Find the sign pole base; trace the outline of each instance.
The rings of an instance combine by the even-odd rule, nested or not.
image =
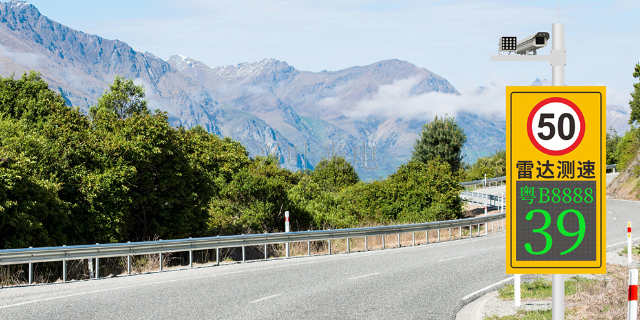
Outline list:
[[[553,274],[552,277],[552,320],[564,320],[564,294],[565,296],[564,287],[564,274]]]

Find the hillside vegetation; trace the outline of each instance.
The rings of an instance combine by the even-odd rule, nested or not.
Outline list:
[[[630,128],[623,136],[619,137],[615,131],[611,129],[607,132],[607,164],[617,163],[617,168],[621,173],[607,187],[607,195],[613,197],[634,200],[640,199],[640,129],[634,127],[634,123],[640,122],[640,82],[634,84],[634,91],[631,92],[631,99],[629,102],[631,112],[629,120]],[[640,63],[636,63],[632,77],[640,79]]]
[[[245,147],[236,141],[211,134],[198,125],[189,129],[172,127],[165,112],[147,110],[143,91],[130,80],[117,78],[86,116],[77,108],[68,108],[59,94],[49,89],[38,73],[32,72],[18,79],[0,78],[0,249],[13,248],[117,242],[283,231],[285,211],[290,211],[292,230],[353,227],[369,223],[385,224],[419,222],[460,218],[463,205],[459,197],[461,172],[452,173],[451,164],[438,158],[408,161],[386,180],[362,183],[353,167],[342,157],[323,159],[313,172],[293,172],[279,167],[275,158],[250,158]]]

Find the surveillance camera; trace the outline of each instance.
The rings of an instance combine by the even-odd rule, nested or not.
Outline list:
[[[525,38],[522,40],[517,42],[516,51],[517,54],[526,55],[530,54],[537,55],[536,50],[540,48],[545,47],[549,38],[549,32],[539,32],[535,34]]]

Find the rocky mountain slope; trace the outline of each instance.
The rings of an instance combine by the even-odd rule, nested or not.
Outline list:
[[[96,101],[116,75],[133,78],[137,84],[144,84],[151,108],[166,110],[174,126],[200,125],[210,132],[238,140],[246,146],[252,156],[278,152],[285,167],[292,168],[311,167],[321,159],[334,153],[342,154],[355,165],[362,180],[374,179],[395,172],[396,167],[410,158],[414,142],[427,119],[394,112],[394,100],[388,96],[410,99],[432,93],[456,95],[460,94],[447,80],[425,69],[401,60],[386,60],[365,66],[353,67],[337,71],[308,72],[298,70],[284,62],[272,59],[230,66],[210,67],[201,62],[184,56],[176,55],[165,61],[148,52],[140,53],[120,40],[109,40],[69,28],[44,16],[31,4],[16,0],[0,4],[0,74],[4,77],[34,69],[41,72],[51,87],[61,92],[69,105],[78,106],[85,110]],[[494,115],[459,111],[455,116],[468,137],[465,161],[472,162],[479,156],[504,148],[505,121]],[[438,105],[424,105],[424,109],[442,115]],[[378,101],[392,105],[383,112],[378,112]],[[366,163],[367,169],[361,161],[364,151],[370,161],[375,155],[375,162]]]

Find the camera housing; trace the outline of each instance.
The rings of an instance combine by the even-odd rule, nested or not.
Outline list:
[[[527,37],[517,42],[516,53],[522,55],[528,55],[532,54],[535,55],[537,54],[536,50],[546,46],[549,38],[549,32],[538,32],[535,34]]]

